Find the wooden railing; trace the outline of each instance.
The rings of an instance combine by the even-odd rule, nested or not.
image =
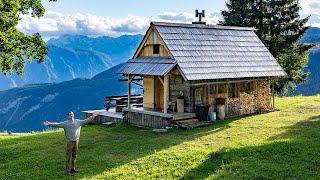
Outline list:
[[[122,109],[126,107],[127,107],[128,101],[128,97],[127,95],[124,95],[120,96],[106,96],[106,101],[105,99],[104,107],[106,108],[107,112],[111,107],[115,107],[117,113],[118,112],[122,112]],[[143,105],[143,96],[141,95],[131,95],[130,100],[130,102],[131,106],[138,107],[142,107]]]

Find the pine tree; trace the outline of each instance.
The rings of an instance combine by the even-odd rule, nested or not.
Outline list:
[[[229,0],[226,4],[227,10],[221,12],[224,18],[220,23],[224,25],[251,27],[255,27],[257,29],[257,34],[273,55],[284,69],[288,75],[287,79],[279,81],[276,85],[276,91],[281,92],[290,87],[293,87],[306,80],[308,73],[304,72],[304,68],[308,61],[308,57],[307,52],[313,45],[307,45],[299,44],[298,41],[309,28],[306,24],[310,18],[308,17],[301,19],[299,13],[300,8],[298,0]]]

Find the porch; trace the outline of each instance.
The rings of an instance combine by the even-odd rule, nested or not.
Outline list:
[[[100,124],[106,124],[106,125],[125,122],[126,123],[132,124],[136,126],[156,128],[164,128],[168,126],[186,127],[186,125],[192,127],[196,127],[199,125],[195,113],[178,113],[176,112],[164,113],[158,110],[154,109],[138,107],[133,107],[129,108],[125,107],[127,108],[123,108],[123,112],[116,112],[116,108],[110,108],[108,111],[104,110],[95,110],[83,111],[84,118],[88,118],[95,112],[99,113],[95,120],[95,123]],[[203,122],[202,122],[201,125],[208,124]]]
[[[98,116],[95,118],[95,122],[93,123],[100,124],[106,124],[119,123],[123,122],[123,117],[122,112],[117,112],[115,107],[113,107],[108,110],[108,112],[106,109],[98,110],[92,110],[82,111],[84,119],[88,118],[92,116],[94,112],[98,112]]]

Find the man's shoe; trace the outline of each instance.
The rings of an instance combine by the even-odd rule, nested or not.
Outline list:
[[[72,168],[71,173],[79,173],[79,171],[74,169],[73,170]]]

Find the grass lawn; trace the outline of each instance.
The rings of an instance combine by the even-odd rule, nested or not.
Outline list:
[[[162,134],[153,133],[150,129],[143,129],[125,125],[119,125],[111,127],[99,126],[86,126],[82,128],[82,135],[79,147],[77,163],[80,173],[73,176],[64,176],[65,154],[66,144],[62,130],[16,137],[0,136],[0,179],[144,179],[152,179],[156,178],[167,179],[289,179],[320,179],[320,96],[306,97],[299,97],[281,98],[276,98],[276,106],[281,111],[217,122],[213,126],[186,131],[173,129],[166,133]]]

